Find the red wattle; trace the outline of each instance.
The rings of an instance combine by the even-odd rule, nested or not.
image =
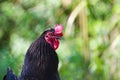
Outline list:
[[[55,50],[58,48],[59,44],[59,40],[55,39],[54,42],[53,46]]]

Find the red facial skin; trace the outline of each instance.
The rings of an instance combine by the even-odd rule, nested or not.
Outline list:
[[[62,37],[63,35],[62,30],[63,32],[63,26],[59,25],[55,25],[54,30],[55,30],[54,34],[53,32],[47,32],[47,33],[45,37],[45,39],[54,49],[55,51],[59,46],[59,41],[57,37]]]

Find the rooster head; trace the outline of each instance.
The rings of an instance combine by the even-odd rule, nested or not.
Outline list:
[[[61,25],[55,25],[54,28],[51,29],[46,31],[45,38],[46,42],[50,44],[53,49],[56,50],[59,46],[59,40],[63,35],[63,26]]]

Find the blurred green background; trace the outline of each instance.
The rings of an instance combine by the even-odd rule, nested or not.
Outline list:
[[[61,44],[57,51],[59,58],[59,71],[61,79],[62,80],[120,80],[120,25],[120,0],[0,0],[0,79],[2,80],[3,77],[6,72],[6,69],[8,66],[11,67],[14,72],[19,76],[21,71],[22,63],[23,65],[24,56],[29,46],[35,39],[39,37],[42,32],[48,28],[52,27],[56,24],[61,24],[65,26],[64,34],[64,38],[61,40]]]

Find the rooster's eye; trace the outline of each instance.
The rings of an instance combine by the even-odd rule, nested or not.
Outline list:
[[[48,32],[46,36],[47,37],[51,37],[55,35],[51,32]]]
[[[50,33],[47,35],[52,36],[53,36],[53,33]]]

